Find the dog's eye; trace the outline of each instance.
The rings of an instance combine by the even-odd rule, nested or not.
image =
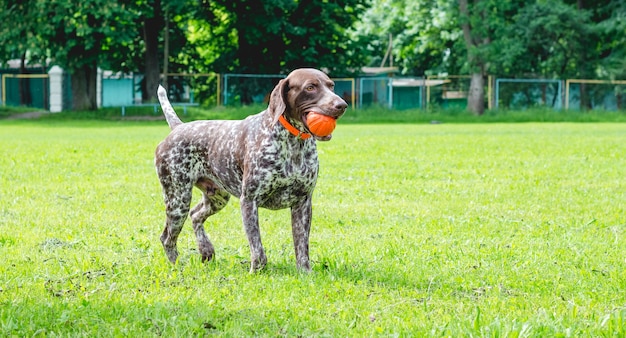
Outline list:
[[[305,87],[305,90],[311,92],[309,91],[313,91],[315,90],[315,86],[311,85],[309,85]]]

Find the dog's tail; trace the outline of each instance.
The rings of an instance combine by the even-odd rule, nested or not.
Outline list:
[[[157,92],[157,95],[162,109],[168,124],[172,130],[179,125],[183,123],[179,118],[171,105],[167,96],[167,92],[163,86],[159,85]]]

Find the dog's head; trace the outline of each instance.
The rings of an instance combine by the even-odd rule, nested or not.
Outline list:
[[[335,119],[340,118],[345,112],[348,104],[340,97],[334,93],[334,82],[324,73],[316,69],[306,68],[295,70],[277,84],[270,96],[269,109],[276,123],[282,114],[289,122],[300,131],[310,133],[314,135],[309,129],[307,123],[307,115],[313,112],[329,116]],[[326,141],[331,139],[332,135],[322,137],[314,136],[319,140]]]

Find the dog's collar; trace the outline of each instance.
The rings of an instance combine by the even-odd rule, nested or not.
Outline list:
[[[302,140],[307,139],[311,137],[312,136],[310,133],[306,133],[299,130],[288,122],[282,114],[281,114],[279,118],[280,123],[293,135],[297,138],[304,139]]]

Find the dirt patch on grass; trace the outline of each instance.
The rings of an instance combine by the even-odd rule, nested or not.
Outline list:
[[[41,117],[41,116],[45,114],[50,114],[46,112],[37,111],[35,112],[30,112],[14,114],[5,117],[6,120],[30,119],[37,119]]]

